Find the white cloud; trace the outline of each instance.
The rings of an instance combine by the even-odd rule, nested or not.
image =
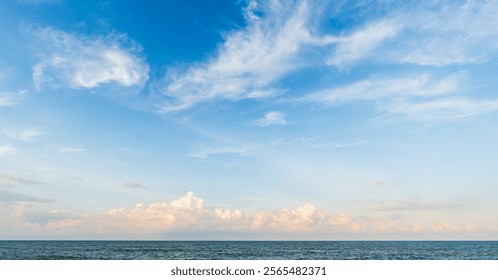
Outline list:
[[[80,153],[85,152],[85,149],[83,148],[64,147],[57,149],[58,154],[59,153]]]
[[[456,2],[445,2],[441,5],[436,5],[426,9],[411,11],[399,17],[404,19],[408,32],[401,38],[403,42],[399,45],[400,49],[396,49],[398,62],[412,63],[422,65],[442,66],[454,64],[480,63],[485,61],[498,50],[498,31],[495,27],[498,23],[498,19],[495,12],[498,8],[498,3],[494,1],[461,1]]]
[[[216,208],[214,211],[217,217],[224,221],[231,220],[236,220],[241,219],[244,215],[241,211],[237,209],[232,211],[233,210],[224,210],[220,208]]]
[[[328,42],[325,38],[313,37],[309,30],[310,14],[310,7],[306,1],[301,1],[297,4],[277,1],[263,1],[259,2],[251,1],[245,12],[247,25],[245,29],[232,32],[226,35],[225,41],[219,48],[214,56],[206,62],[191,67],[184,71],[176,69],[170,69],[166,79],[167,86],[164,91],[164,95],[168,100],[162,106],[162,111],[172,111],[186,109],[199,102],[216,99],[222,99],[237,100],[245,98],[264,98],[278,94],[279,90],[272,84],[277,81],[300,64],[298,55],[304,45],[320,45]],[[261,12],[256,14],[255,10]]]
[[[103,213],[79,214],[66,210],[57,209],[42,213],[26,212],[27,208],[23,207],[19,209],[1,209],[15,202],[19,205],[28,205],[25,203],[53,203],[53,200],[8,192],[0,191],[0,211],[0,220],[8,227],[16,227],[21,224],[31,234],[61,234],[67,237],[74,235],[93,237],[114,235],[125,236],[164,236],[165,233],[178,231],[199,233],[208,232],[231,232],[234,238],[238,237],[237,233],[252,234],[259,236],[277,233],[307,234],[331,237],[346,235],[350,238],[386,233],[431,233],[435,234],[451,232],[465,232],[476,231],[477,227],[466,225],[456,225],[445,222],[441,222],[437,224],[424,224],[418,221],[396,222],[362,216],[355,216],[345,213],[333,215],[320,210],[314,205],[309,203],[292,208],[285,208],[275,211],[260,211],[254,214],[247,213],[238,209],[225,209],[205,206],[204,200],[191,192],[171,202],[161,202],[149,204],[137,203],[134,207],[128,208],[124,207],[112,209]]]
[[[284,208],[284,209],[278,212],[262,212],[257,213],[251,225],[251,228],[256,230],[261,229],[274,229],[283,231],[300,232],[312,231],[323,226],[325,214],[324,212],[317,210],[315,206],[311,204],[305,204],[305,205],[291,209]]]
[[[498,100],[492,99],[488,100],[465,97],[466,91],[463,85],[466,75],[462,71],[440,78],[436,78],[428,74],[420,74],[403,77],[387,78],[375,77],[353,83],[349,85],[318,91],[296,100],[303,102],[311,102],[327,106],[334,106],[349,102],[362,101],[374,101],[378,111],[394,114],[401,114],[420,119],[441,120],[474,116],[498,110]],[[443,98],[442,96],[450,94],[453,96]]]
[[[336,47],[334,55],[328,59],[327,64],[342,68],[350,64],[354,63],[363,58],[367,57],[383,42],[395,36],[399,31],[401,27],[399,23],[391,20],[384,20],[382,21],[372,23],[348,36],[343,37],[338,39],[338,44]]]
[[[388,98],[426,97],[436,96],[452,92],[457,89],[463,78],[463,73],[458,73],[439,79],[434,79],[431,75],[427,74],[412,75],[404,77],[374,77],[345,86],[336,88],[328,89],[313,93],[301,99],[307,101],[316,102],[322,104],[336,104],[360,100],[376,100]]]
[[[137,86],[142,87],[148,79],[149,67],[140,56],[140,48],[128,39],[125,35],[114,33],[105,36],[93,37],[77,34],[73,34],[49,28],[45,28],[33,32],[36,47],[40,57],[41,61],[33,67],[33,78],[35,85],[39,88],[45,85],[56,87],[79,88],[93,88],[107,84],[116,84],[124,87]]]
[[[201,211],[203,208],[203,203],[204,205],[203,199],[202,199],[198,197],[194,196],[193,192],[189,192],[183,197],[179,198],[171,203],[171,206],[176,208],[194,210]]]
[[[334,55],[328,60],[328,64],[342,68],[364,59],[375,59],[383,62],[405,64],[405,63],[440,67],[449,65],[482,63],[488,61],[498,50],[498,32],[495,27],[498,23],[495,12],[498,8],[498,3],[494,1],[440,1],[429,4],[424,3],[393,6],[390,2],[386,2],[386,7],[390,12],[380,21],[375,19],[371,20],[367,18],[363,27],[346,36],[340,37]],[[373,2],[374,5],[380,6],[384,3]],[[369,10],[366,6],[362,11]]]
[[[183,228],[191,225],[195,225],[202,216],[204,212],[203,200],[195,195],[191,192],[170,203],[155,203],[151,204],[147,207],[140,203],[130,210],[124,208],[114,209],[99,218],[104,220],[118,228],[126,228],[134,230],[166,230],[174,228]]]
[[[28,129],[15,133],[11,132],[3,130],[2,129],[2,133],[6,135],[11,138],[23,141],[30,141],[39,136],[43,135],[44,133],[39,131],[35,129]]]
[[[437,99],[424,102],[415,102],[399,101],[381,107],[381,110],[392,113],[399,113],[421,118],[439,118],[443,119],[467,117],[482,114],[489,112],[498,110],[498,100],[475,100],[467,98],[447,98],[445,99]]]
[[[273,125],[286,125],[287,123],[285,116],[283,113],[275,111],[266,112],[263,118],[253,121],[252,124],[256,126],[261,126],[263,127]]]
[[[8,144],[6,145],[0,146],[0,156],[11,154],[16,152],[16,148],[12,145]]]

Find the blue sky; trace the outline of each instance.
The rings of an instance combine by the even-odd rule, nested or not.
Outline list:
[[[385,1],[352,3],[348,1],[149,1],[145,4],[137,1],[6,0],[0,4],[0,192],[0,238],[57,239],[482,239],[497,239],[498,186],[497,160],[498,129],[497,65],[498,59],[497,3],[492,1]]]

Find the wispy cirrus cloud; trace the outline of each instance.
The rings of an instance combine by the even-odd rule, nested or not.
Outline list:
[[[276,111],[273,111],[265,113],[264,117],[260,119],[254,120],[254,121],[250,123],[255,126],[260,126],[262,127],[274,125],[284,125],[288,124],[288,123],[285,118],[285,114],[281,112]]]
[[[380,107],[380,110],[391,113],[399,113],[419,118],[440,119],[449,119],[469,117],[495,111],[498,111],[498,100],[482,100],[462,97],[460,98],[444,98],[427,101],[412,102],[402,101],[393,102]]]
[[[396,5],[382,17],[365,18],[342,34],[318,34],[324,13],[317,13],[317,2],[307,1],[285,5],[279,1],[250,1],[245,11],[247,27],[228,33],[215,54],[208,60],[183,69],[170,68],[165,81],[161,110],[167,112],[187,109],[198,103],[218,99],[238,100],[248,98],[268,98],[287,91],[277,83],[291,73],[329,65],[341,69],[349,69],[364,60],[401,65],[408,64],[438,66],[458,64],[480,63],[487,60],[498,51],[498,32],[483,20],[475,21],[474,18],[487,19],[491,22],[497,21],[491,12],[498,8],[495,2],[469,2],[424,4]],[[400,77],[375,77],[343,87],[317,89],[312,93],[303,91],[307,99],[320,99],[328,104],[360,100],[376,100],[397,94],[415,96],[436,95],[453,91],[460,84],[463,73],[458,73],[441,79],[425,73]],[[306,59],[305,52],[311,50],[319,59]]]
[[[17,132],[15,132],[2,130],[2,133],[6,135],[11,138],[23,141],[31,141],[35,139],[35,138],[44,134],[44,133],[38,130],[34,129],[27,129]]]
[[[245,11],[247,25],[244,29],[235,31],[227,34],[223,43],[218,49],[215,55],[207,61],[188,68],[184,71],[177,69],[170,69],[165,80],[166,84],[163,94],[166,100],[161,106],[163,112],[186,109],[200,102],[218,99],[240,100],[246,98],[265,98],[273,96],[281,90],[273,84],[303,62],[298,59],[298,55],[304,46],[329,44],[333,39],[326,37],[313,36],[310,25],[311,9],[308,1],[287,2],[275,1],[251,1]]]
[[[20,90],[19,92],[15,93],[10,92],[6,92],[0,93],[0,107],[6,107],[15,105],[19,103],[19,101],[23,100],[25,97],[28,91],[26,90]]]
[[[296,100],[300,102],[309,102],[324,106],[338,106],[345,103],[361,102],[371,102],[380,113],[401,114],[420,119],[428,119],[432,120],[465,117],[473,116],[497,110],[498,100],[466,97],[468,93],[467,86],[467,74],[462,71],[442,77],[436,77],[427,73],[393,77],[373,77],[344,86],[318,91]]]
[[[371,59],[396,64],[410,64],[440,67],[451,65],[478,64],[488,61],[498,50],[498,33],[495,27],[498,22],[494,12],[498,9],[498,4],[494,1],[440,1],[431,3],[424,2],[414,3],[407,3],[407,5],[391,5],[392,3],[380,3],[376,2],[360,5],[362,9],[368,9],[369,5],[385,6],[389,11],[381,20],[375,19],[365,20],[364,24],[349,34],[342,37],[337,46],[333,56],[329,58],[328,63],[337,67],[347,68],[364,59]]]
[[[382,20],[367,25],[349,35],[339,38],[333,55],[327,60],[327,64],[335,66],[339,68],[343,68],[371,55],[375,49],[385,41],[396,36],[402,27],[400,23],[392,20]]]
[[[425,73],[423,74],[411,75],[396,77],[374,77],[364,80],[352,83],[352,84],[340,87],[322,90],[308,95],[300,100],[327,105],[335,105],[346,102],[359,101],[371,101],[397,98],[422,97],[428,97],[441,95],[453,92],[457,89],[464,77],[464,73],[457,73],[441,78],[435,78],[431,75]]]
[[[421,65],[442,66],[455,64],[481,63],[487,60],[498,51],[498,32],[495,27],[498,23],[495,12],[498,8],[498,4],[494,1],[456,1],[454,2],[444,2],[434,5],[421,5],[421,9],[417,9],[402,14],[407,30],[402,39],[402,43],[398,45],[401,49],[394,49],[392,53],[397,53],[397,60],[402,63],[412,63]]]
[[[141,48],[123,34],[113,33],[103,36],[90,36],[82,34],[74,34],[50,28],[44,28],[31,31],[40,61],[33,68],[33,80],[36,87],[49,86],[60,88],[88,89],[108,84],[113,84],[124,87],[129,87],[133,86],[142,87],[148,79],[149,68],[141,55]]]

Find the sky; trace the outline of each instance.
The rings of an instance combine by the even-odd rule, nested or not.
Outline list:
[[[381,240],[498,239],[498,125],[498,1],[282,1],[274,0],[222,1],[133,1],[9,0],[0,2],[0,239],[73,239],[318,240]]]

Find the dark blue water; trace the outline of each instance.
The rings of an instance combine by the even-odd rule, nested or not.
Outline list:
[[[314,260],[415,260],[419,259],[436,260],[498,260],[498,241],[0,241],[0,260],[48,260],[52,259],[73,260],[144,260],[185,260],[189,259],[228,260],[253,260],[272,259],[279,260],[286,259],[297,260],[301,259]]]

